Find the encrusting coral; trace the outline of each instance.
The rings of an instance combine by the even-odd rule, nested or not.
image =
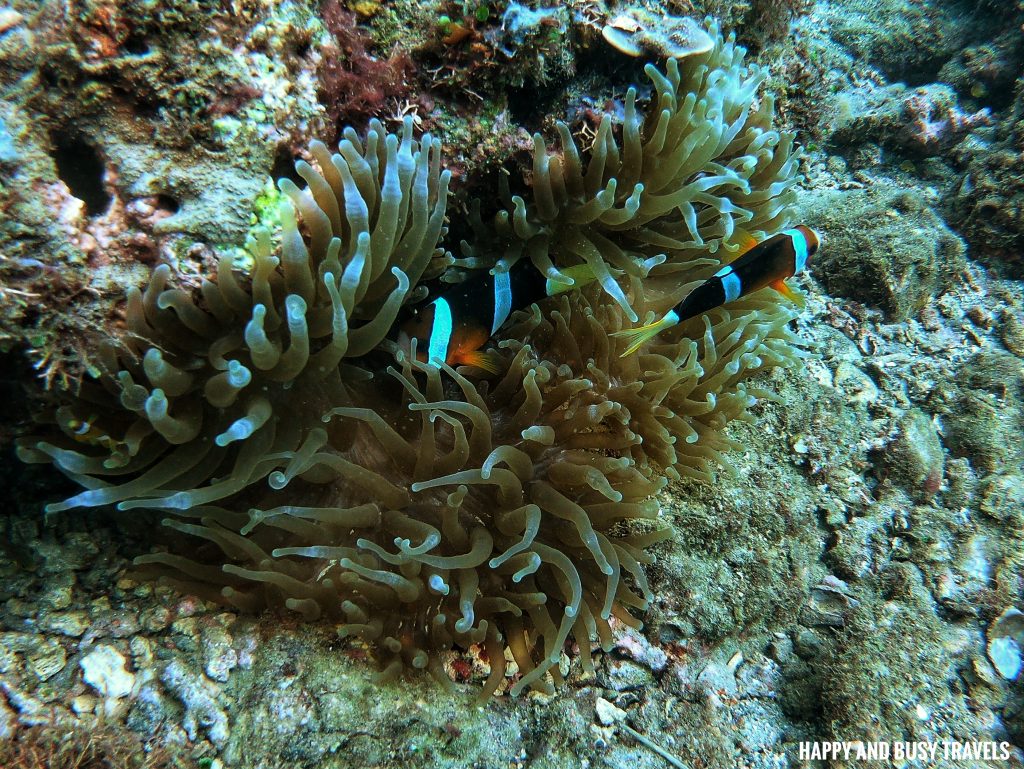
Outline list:
[[[732,445],[722,430],[766,393],[744,383],[754,373],[798,359],[798,341],[786,327],[793,314],[771,291],[759,292],[670,330],[628,358],[613,333],[660,312],[721,265],[714,253],[736,251],[737,223],[757,238],[786,226],[796,178],[792,136],[771,130],[771,98],[751,108],[763,73],[742,63],[743,50],[713,31],[713,51],[668,64],[667,75],[647,67],[656,91],[646,118],[640,119],[630,90],[620,149],[610,117],[603,120],[586,169],[566,126],[560,124],[561,152],[550,154],[538,136],[530,202],[512,195],[492,226],[475,219],[479,239],[456,261],[441,248],[449,174],[441,169],[439,141],[413,138],[411,120],[394,136],[374,122],[364,141],[348,129],[335,155],[319,142],[310,147],[317,167],[298,162],[305,190],[285,180],[279,257],[267,232],[250,242],[251,276],[243,279],[228,257],[196,296],[169,286],[170,267],[159,266],[145,292],[128,292],[128,333],[99,345],[97,379],[54,413],[62,437],[21,441],[20,455],[25,461],[52,462],[86,489],[48,510],[105,505],[165,511],[164,525],[204,542],[191,556],[156,551],[135,561],[198,594],[248,609],[282,605],[311,620],[324,616],[376,648],[388,675],[424,667],[446,682],[441,651],[481,644],[492,667],[483,695],[498,691],[507,673],[506,648],[519,668],[513,694],[527,687],[550,690],[566,640],[577,639],[584,668],[592,669],[589,639],[611,644],[611,618],[635,626],[651,598],[643,567],[652,561],[648,546],[668,535],[652,496],[672,477],[710,478]],[[570,280],[562,270],[585,262],[600,282],[517,314],[497,336],[501,368],[496,376],[431,364],[386,339],[403,305],[425,296],[424,278],[480,267],[493,244],[502,244],[495,270],[527,257],[557,283]]]

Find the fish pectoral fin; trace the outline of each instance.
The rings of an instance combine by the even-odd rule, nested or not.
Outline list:
[[[785,279],[778,279],[770,284],[770,287],[777,291],[790,301],[802,309],[805,305],[805,301],[804,297],[785,282]]]
[[[499,374],[504,360],[496,351],[486,351],[477,350],[460,355],[457,362],[463,365],[472,366],[483,370],[493,375]]]
[[[660,319],[652,323],[636,328],[614,332],[609,336],[625,339],[627,347],[620,357],[626,357],[636,352],[642,345],[661,332],[677,324],[678,318],[674,312],[670,312]]]

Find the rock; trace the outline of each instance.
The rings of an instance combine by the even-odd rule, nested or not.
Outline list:
[[[203,656],[205,673],[214,681],[227,682],[230,672],[238,665],[238,656],[232,645],[233,639],[227,631],[219,625],[213,625],[203,629],[201,636],[201,645]]]
[[[950,458],[945,464],[946,468],[946,480],[948,484],[948,489],[944,491],[943,500],[945,505],[950,509],[957,509],[970,507],[974,504],[977,498],[979,483],[977,476],[967,459],[963,457]]]
[[[1018,316],[1006,307],[1000,309],[998,331],[1000,339],[1008,350],[1019,358],[1024,358],[1024,324]]]
[[[967,167],[948,206],[950,221],[970,244],[972,256],[1009,277],[1018,278],[1024,275],[1024,208],[1021,204],[1024,158],[1011,139],[1021,140],[1011,134],[1006,141],[992,145],[978,142],[959,147],[960,165]]]
[[[134,687],[135,676],[125,669],[126,661],[119,651],[112,646],[100,644],[80,660],[84,680],[105,698],[119,699],[129,695]]]
[[[782,674],[780,665],[773,660],[759,654],[755,654],[737,669],[737,680],[742,698],[774,699],[779,696],[779,690],[782,683]]]
[[[991,125],[993,121],[989,108],[973,111],[962,108],[953,89],[946,84],[933,83],[917,88],[909,89],[902,82],[874,89],[865,94],[858,94],[866,103],[864,107],[838,121],[832,141],[842,147],[856,147],[868,141],[895,151],[898,155],[915,159],[907,162],[916,171],[927,169],[929,160],[939,165],[933,167],[933,172],[941,176],[944,172],[940,161],[932,156],[946,154],[966,135],[978,128]]]
[[[799,631],[794,638],[794,649],[796,653],[801,659],[808,660],[813,659],[818,656],[824,646],[823,638],[816,631],[806,628]]]
[[[965,390],[952,403],[949,412],[943,416],[945,443],[954,454],[969,459],[973,467],[991,472],[999,471],[1014,455],[1021,453],[1016,408],[1010,408],[995,394],[983,391]]]
[[[168,713],[172,706],[168,700],[160,694],[158,687],[152,684],[146,684],[141,687],[126,718],[126,725],[134,731],[144,734],[151,734],[156,732],[168,718]]]
[[[181,702],[185,706],[184,728],[190,739],[195,741],[201,727],[213,744],[222,747],[226,744],[230,732],[228,716],[219,703],[221,695],[219,687],[207,679],[200,673],[189,670],[181,660],[175,659],[166,666],[160,678],[164,684]]]
[[[934,423],[931,417],[917,409],[911,409],[898,420],[894,436],[880,452],[878,458],[880,475],[905,489],[919,500],[929,500],[939,489],[943,481],[945,455]]]
[[[1022,667],[1021,654],[1021,648],[1015,639],[1008,637],[999,637],[990,641],[988,645],[988,655],[994,666],[1000,675],[1007,680],[1016,680]]]
[[[1024,476],[1013,473],[990,474],[981,484],[980,492],[981,500],[979,504],[980,511],[990,518],[1012,525],[1015,517],[1018,521],[1024,516]]]
[[[0,34],[6,32],[16,26],[20,25],[23,20],[23,15],[9,7],[0,9]]]
[[[811,262],[811,271],[830,294],[847,297],[884,311],[891,320],[903,320],[917,313],[929,300],[949,287],[964,263],[964,245],[935,212],[913,193],[876,187],[871,189],[820,191],[802,208],[801,219],[812,223],[824,233],[824,247]]]
[[[823,21],[833,38],[860,60],[865,60],[881,70],[890,80],[920,82],[924,78],[934,79],[938,69],[962,47],[973,25],[966,24],[955,12],[956,4],[939,4],[921,0],[894,0],[883,7],[875,0],[847,0],[842,3],[825,5],[822,9]]]
[[[47,615],[40,622],[41,626],[50,631],[56,632],[69,637],[81,637],[89,627],[90,619],[86,611],[69,611],[67,612],[59,612]]]
[[[80,715],[95,712],[97,700],[94,696],[85,694],[76,697],[71,701],[71,708],[75,713]]]
[[[17,725],[17,718],[15,714],[7,705],[4,699],[0,699],[0,739],[8,739],[13,735]]]
[[[158,632],[164,629],[171,623],[172,617],[172,613],[167,607],[161,606],[154,606],[145,610],[141,613],[140,620],[141,627],[145,630],[151,632]]]
[[[776,633],[774,639],[769,643],[768,650],[768,656],[778,663],[784,664],[793,658],[793,641],[784,633]]]
[[[863,516],[852,518],[848,524],[837,529],[834,534],[833,543],[827,554],[827,561],[836,572],[844,578],[853,581],[861,579],[874,568],[888,550],[888,535],[885,529],[891,512],[881,505],[872,505]]]
[[[652,645],[645,636],[630,628],[626,629],[615,641],[616,650],[628,655],[633,660],[646,666],[656,673],[664,670],[668,658],[666,652],[659,647]]]
[[[697,678],[697,682],[707,691],[732,697],[738,696],[739,691],[736,676],[737,667],[742,663],[742,655],[736,654],[726,660],[717,653],[715,658],[708,662]]]
[[[847,595],[847,584],[833,576],[829,576],[813,589],[808,602],[801,612],[800,619],[801,623],[809,627],[829,627],[840,628],[845,625],[845,617],[848,611],[860,604],[858,601]]]
[[[67,656],[63,647],[54,638],[46,638],[26,651],[26,658],[29,668],[39,679],[44,681],[50,679],[62,670],[67,662]]]
[[[598,673],[598,680],[603,687],[617,691],[622,691],[640,689],[654,685],[655,681],[653,674],[648,668],[630,660],[612,659],[607,659],[606,664]]]
[[[39,599],[41,605],[50,610],[59,611],[69,608],[73,600],[73,589],[75,581],[74,572],[62,572],[48,575],[46,586]]]

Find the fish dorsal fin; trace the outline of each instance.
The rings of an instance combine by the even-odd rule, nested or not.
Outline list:
[[[723,248],[722,261],[723,264],[729,264],[745,254],[757,245],[758,241],[748,232],[740,228],[736,228],[733,234],[732,243],[738,246],[738,250],[731,252]]]

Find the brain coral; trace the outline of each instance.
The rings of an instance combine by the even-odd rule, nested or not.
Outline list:
[[[403,304],[423,298],[423,278],[440,275],[455,261],[442,247],[448,178],[435,138],[413,139],[411,121],[395,136],[374,122],[364,140],[349,129],[335,154],[318,142],[310,147],[316,166],[297,163],[305,188],[281,181],[286,196],[279,244],[262,232],[249,244],[254,266],[244,276],[227,257],[196,293],[169,286],[170,267],[158,267],[145,291],[128,292],[128,333],[99,343],[99,376],[54,412],[52,435],[23,439],[19,455],[26,461],[51,462],[86,489],[48,510],[116,504],[122,510],[162,510],[165,525],[198,543],[188,553],[153,552],[135,563],[198,594],[249,610],[281,605],[311,620],[324,617],[376,648],[387,675],[424,667],[446,682],[440,651],[480,644],[492,665],[485,696],[503,686],[507,648],[519,671],[511,691],[552,688],[566,640],[577,639],[584,668],[592,668],[589,638],[610,644],[612,618],[633,626],[651,598],[643,568],[653,560],[648,547],[668,534],[652,496],[672,477],[710,478],[732,445],[722,430],[765,394],[744,382],[754,373],[797,359],[797,341],[786,327],[794,313],[766,290],[666,332],[631,357],[612,333],[666,308],[721,264],[715,253],[734,251],[737,224],[759,237],[786,226],[796,178],[792,136],[773,131],[771,98],[752,106],[763,75],[713,29],[714,50],[648,72],[656,90],[643,119],[631,89],[621,128],[604,118],[586,164],[565,126],[560,124],[561,150],[551,153],[538,136],[530,200],[509,194],[494,223],[475,221],[478,237],[458,263],[462,270],[488,262],[482,255],[500,246],[497,270],[525,257],[558,282],[574,264],[587,263],[601,282],[518,313],[499,335],[500,372],[492,377],[425,364],[386,338]]]

